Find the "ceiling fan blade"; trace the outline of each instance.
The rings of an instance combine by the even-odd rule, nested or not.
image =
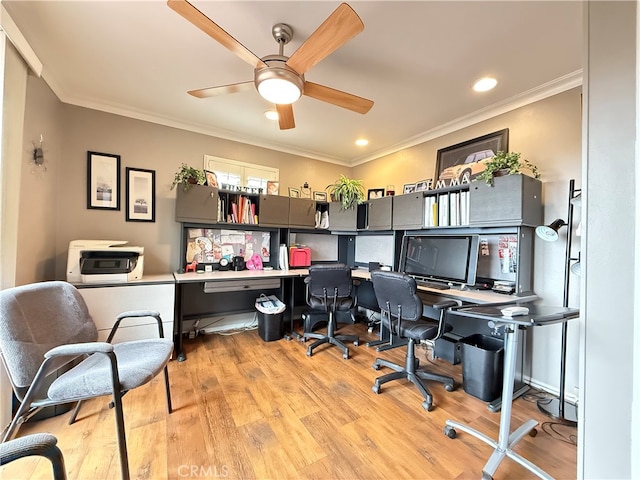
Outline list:
[[[276,108],[278,115],[279,126],[281,130],[283,130],[295,128],[295,123],[293,113],[293,109],[291,104],[277,104]]]
[[[200,11],[186,0],[167,0],[168,6],[198,28],[255,68],[268,66],[263,61]]]
[[[368,99],[351,94],[322,85],[307,81],[304,86],[304,90],[303,94],[307,96],[359,113],[364,114],[370,110],[374,103],[373,101]]]
[[[285,63],[299,74],[303,74],[316,64],[329,55],[359,33],[364,29],[364,25],[360,18],[350,6],[343,2],[309,37],[290,57]]]
[[[254,89],[254,81],[245,82],[226,85],[188,91],[187,93],[195,97],[200,98],[204,98],[240,92]]]

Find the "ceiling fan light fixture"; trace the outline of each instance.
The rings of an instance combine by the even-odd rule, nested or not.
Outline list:
[[[255,70],[254,78],[256,87],[260,95],[266,100],[272,103],[282,105],[291,104],[298,100],[302,94],[304,87],[304,80],[303,76],[299,75],[285,64],[287,58],[278,56],[263,57],[263,61],[269,66],[261,68]]]

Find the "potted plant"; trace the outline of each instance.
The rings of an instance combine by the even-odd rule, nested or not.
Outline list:
[[[191,185],[195,184],[200,185],[204,185],[206,179],[204,171],[191,167],[184,163],[182,163],[181,167],[176,173],[172,184],[171,189],[175,188],[179,184],[183,184],[183,191],[188,191]]]
[[[521,153],[517,152],[510,152],[498,151],[497,154],[487,160],[485,164],[485,168],[476,178],[476,180],[484,180],[487,184],[492,185],[494,176],[498,176],[519,174],[523,174],[523,170],[527,170],[531,172],[532,176],[537,179],[540,177],[537,167],[527,160],[521,158]]]
[[[327,186],[328,191],[335,201],[340,202],[344,210],[356,208],[354,207],[365,199],[364,189],[362,180],[349,179],[342,174],[339,179],[334,183]]]

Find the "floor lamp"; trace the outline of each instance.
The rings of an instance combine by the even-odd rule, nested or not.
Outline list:
[[[569,192],[567,220],[566,224],[562,219],[557,219],[549,225],[536,227],[536,235],[546,241],[555,241],[559,238],[558,231],[563,225],[568,227],[566,243],[564,271],[563,307],[568,307],[570,278],[570,272],[580,274],[580,257],[572,257],[571,253],[573,233],[573,222],[574,206],[579,204],[581,196],[581,189],[575,189],[575,180],[571,179],[569,183]],[[540,411],[557,420],[575,426],[577,425],[577,411],[575,406],[565,401],[566,364],[567,332],[567,322],[562,322],[561,350],[560,377],[560,390],[558,399],[546,400],[539,400],[537,404]],[[572,266],[572,261],[578,261]]]

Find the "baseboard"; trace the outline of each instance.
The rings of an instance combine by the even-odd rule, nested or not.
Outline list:
[[[530,377],[523,377],[523,381],[531,387],[545,392],[551,395],[558,397],[559,395],[559,390],[558,388],[545,383],[539,382],[534,380]],[[575,406],[578,402],[578,396],[569,392],[570,391],[565,390],[565,401]]]

